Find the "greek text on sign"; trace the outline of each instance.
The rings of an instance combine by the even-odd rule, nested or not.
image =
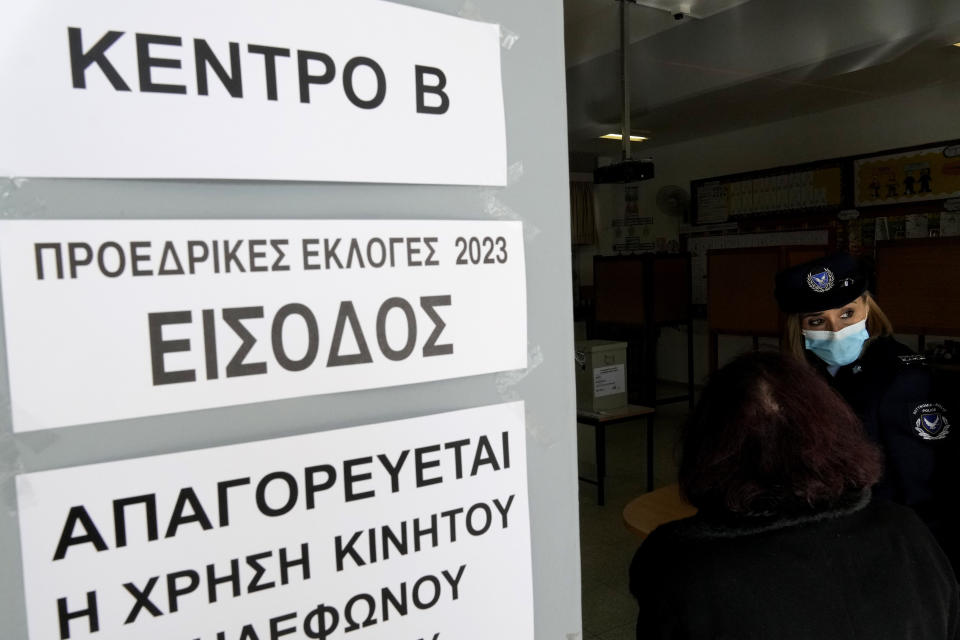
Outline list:
[[[378,0],[327,2],[292,0],[272,6],[265,17],[263,4],[252,0],[210,0],[201,13],[187,0],[156,2],[46,0],[6,6],[0,28],[0,84],[10,98],[0,101],[0,119],[17,125],[0,127],[0,176],[51,177],[252,179],[445,184],[505,185],[506,151],[498,27]]]
[[[30,640],[139,640],[147,638],[214,640],[425,638],[453,639],[532,638],[532,590],[523,403],[511,403],[374,425],[189,452],[20,475],[17,484],[28,627]]]
[[[522,228],[519,222],[482,221],[152,220],[94,221],[0,221],[0,269],[14,431],[24,431],[302,396],[397,385],[522,368],[526,367],[526,303]]]
[[[593,368],[594,388],[594,397],[601,397],[625,392],[626,388],[625,379],[625,374],[626,370],[625,365],[619,364]]]

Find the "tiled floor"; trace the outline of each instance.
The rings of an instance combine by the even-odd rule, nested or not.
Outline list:
[[[596,486],[580,482],[580,526],[582,589],[583,640],[635,640],[636,606],[626,586],[628,566],[640,540],[625,528],[622,519],[623,506],[646,490],[646,428],[643,419],[607,428],[607,461],[606,504],[598,507]],[[658,406],[654,422],[655,486],[659,487],[676,481],[676,445],[679,428],[688,413],[687,402]],[[593,477],[594,470],[593,428],[581,425],[578,430],[580,469],[582,475]]]

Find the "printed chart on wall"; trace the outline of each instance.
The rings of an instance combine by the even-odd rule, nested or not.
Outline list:
[[[30,221],[0,221],[0,268],[13,426],[18,432],[312,395],[406,384],[526,368],[526,296],[522,224],[514,221],[172,220]]]
[[[843,196],[843,169],[838,165],[778,173],[759,172],[753,177],[727,177],[715,179],[693,181],[693,195],[697,204],[696,219],[697,224],[721,223],[731,219],[760,215],[773,215],[801,211],[814,211],[841,206]]]
[[[0,29],[0,86],[17,100],[0,100],[0,121],[17,125],[0,127],[0,175],[33,177],[237,179],[491,185],[506,185],[506,142],[498,26],[380,0],[333,2],[294,0],[270,4],[268,16],[257,0],[205,0],[203,12],[190,0],[141,1],[113,0],[49,0],[5,4]]]
[[[181,453],[19,475],[17,484],[29,638],[85,640],[268,640],[282,637],[369,640],[377,638],[478,640],[533,637],[533,608],[523,403],[515,402],[373,425]]]

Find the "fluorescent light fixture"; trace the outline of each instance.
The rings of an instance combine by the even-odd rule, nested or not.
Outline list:
[[[600,136],[601,139],[618,140],[622,140],[622,135],[618,133],[609,133],[604,135]],[[630,135],[630,141],[641,142],[646,140],[649,138],[642,136]]]

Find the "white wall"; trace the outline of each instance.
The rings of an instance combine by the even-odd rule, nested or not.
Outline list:
[[[640,184],[641,214],[654,211],[653,235],[677,239],[680,220],[663,215],[656,210],[655,200],[658,189],[666,185],[679,185],[689,190],[690,180],[806,162],[835,157],[860,154],[960,137],[960,83],[951,83],[862,103],[661,147],[637,145],[634,157],[653,157],[657,178]],[[686,380],[685,332],[664,329],[659,346],[659,378],[671,380]],[[598,223],[600,231],[598,251],[603,254],[612,253],[612,230],[609,224],[623,206],[622,185],[598,186]],[[707,365],[705,323],[697,323],[695,335],[695,377],[699,382],[705,376]],[[721,338],[720,355],[722,363],[751,345],[750,338]],[[592,251],[580,249],[577,256],[582,284],[592,284]]]

